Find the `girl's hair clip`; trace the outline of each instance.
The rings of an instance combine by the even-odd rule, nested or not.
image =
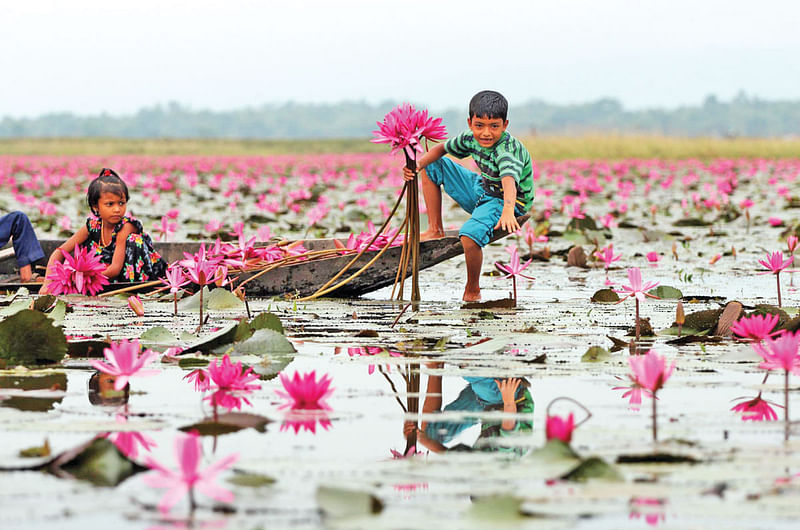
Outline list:
[[[111,170],[107,168],[104,168],[103,172],[103,176],[111,176],[112,174]]]

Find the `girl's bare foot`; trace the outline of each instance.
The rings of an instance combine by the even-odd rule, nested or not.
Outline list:
[[[466,302],[479,302],[481,299],[481,292],[479,288],[477,291],[473,291],[465,290],[463,295],[462,300]]]
[[[435,230],[429,229],[424,232],[420,233],[420,241],[425,241],[435,239],[444,238],[445,234],[443,230]]]

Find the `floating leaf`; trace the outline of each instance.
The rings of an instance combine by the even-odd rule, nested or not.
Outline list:
[[[367,492],[350,489],[346,489],[334,487],[321,486],[317,489],[316,498],[319,507],[325,517],[334,518],[344,518],[370,516],[379,513],[383,510],[383,503],[375,496]]]
[[[179,367],[184,369],[199,368],[204,367],[208,365],[210,361],[208,359],[204,358],[189,356],[185,356],[181,355],[178,362]]]
[[[122,454],[111,441],[103,438],[97,438],[88,443],[63,453],[56,458],[49,466],[50,472],[63,478],[75,478],[87,481],[97,486],[114,487],[136,473],[146,469],[136,464]]]
[[[217,348],[231,344],[236,336],[237,324],[230,324],[219,329],[211,335],[204,338],[196,343],[189,346],[182,353],[189,353],[197,351],[204,353],[210,353]]]
[[[582,461],[579,465],[562,476],[561,478],[568,481],[584,482],[590,479],[599,479],[611,481],[622,481],[623,479],[619,472],[615,468],[599,458],[595,457],[591,457]]]
[[[228,482],[237,486],[257,488],[273,485],[277,480],[266,475],[246,472],[236,471],[233,476],[227,479]]]
[[[13,392],[10,396],[5,396],[0,402],[2,406],[24,411],[43,412],[52,409],[55,403],[60,403],[66,394],[67,384],[67,378],[65,372],[55,372],[49,371],[32,371],[24,375],[0,375],[0,396],[4,393],[1,389],[7,389]]]
[[[203,420],[197,423],[179,428],[183,432],[196,431],[202,436],[214,436],[236,432],[243,429],[252,428],[259,432],[265,432],[267,425],[271,422],[268,418],[254,414],[235,412],[227,412],[229,413],[218,414],[216,418],[210,417]]]
[[[46,438],[42,446],[36,446],[20,450],[18,455],[23,458],[39,458],[46,457],[50,456],[51,452],[49,442]]]
[[[9,304],[14,300],[19,297],[19,298],[28,297],[29,295],[29,290],[25,287],[20,287],[17,291],[8,294],[0,300],[0,305],[5,305]]]
[[[46,314],[53,322],[56,325],[60,325],[63,323],[68,307],[66,303],[63,300],[59,299],[58,300],[51,310]]]
[[[467,516],[489,522],[490,527],[499,522],[507,522],[523,517],[521,510],[523,499],[519,497],[508,495],[492,495],[488,496],[478,496],[471,499],[472,503]]]
[[[658,297],[662,299],[679,299],[683,297],[682,292],[676,288],[670,286],[664,285],[660,285],[655,288],[649,291],[648,294]]]
[[[280,320],[277,316],[269,312],[262,312],[252,319],[250,325],[254,330],[263,329],[272,329],[272,330],[284,334],[284,329]]]
[[[56,297],[52,295],[43,295],[35,299],[33,309],[42,312],[44,312],[51,307],[56,300]]]
[[[611,356],[610,352],[604,348],[597,346],[593,346],[588,349],[584,354],[581,359],[582,362],[597,362],[609,360]]]
[[[620,299],[617,293],[611,289],[605,288],[597,291],[592,295],[591,300],[592,302],[603,303],[617,303]]]
[[[182,299],[178,303],[179,310],[184,311],[199,311],[200,305],[200,290],[198,292],[187,298]],[[203,294],[203,303],[204,309],[208,307],[208,299],[210,295],[210,291],[206,285],[202,288]]]
[[[8,306],[0,310],[0,316],[5,317],[9,317],[18,313],[24,310],[29,309],[31,304],[31,300],[22,298],[17,298]]]
[[[70,358],[99,358],[104,356],[104,349],[110,346],[109,342],[98,340],[69,341],[67,347],[68,347],[67,352]]]
[[[173,345],[178,342],[173,333],[163,326],[155,326],[148,329],[140,335],[140,342],[147,347],[151,347],[154,345]]]
[[[217,288],[212,290],[205,305],[210,310],[222,310],[239,309],[244,308],[244,302],[231,292],[229,290],[221,288]]]
[[[245,340],[234,345],[234,353],[240,354],[263,355],[293,353],[296,351],[294,347],[284,335],[270,329],[259,329],[254,332],[252,336]]]
[[[700,218],[684,218],[678,220],[673,223],[673,226],[680,227],[690,227],[694,226],[696,227],[711,226],[712,222],[704,220]]]
[[[6,365],[13,365],[20,364],[28,366],[55,363],[63,359],[67,350],[67,342],[62,328],[54,326],[52,321],[45,315],[37,311],[26,309],[0,322],[0,360],[5,361]]]

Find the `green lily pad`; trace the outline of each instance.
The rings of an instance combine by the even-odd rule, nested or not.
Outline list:
[[[562,476],[561,478],[568,481],[584,482],[590,479],[598,479],[610,481],[622,481],[623,479],[620,473],[612,466],[601,459],[596,457],[591,457],[582,461],[579,465]]]
[[[196,343],[189,346],[182,353],[189,353],[197,351],[204,353],[210,353],[216,349],[233,343],[236,334],[237,324],[231,324],[221,328],[211,335],[202,339]]]
[[[119,484],[131,476],[145,469],[123,455],[112,442],[103,438],[98,438],[77,448],[61,454],[50,466],[50,471],[57,476],[63,476],[63,471],[75,478],[87,481],[97,486],[113,487]]]
[[[239,354],[264,355],[294,353],[296,351],[294,347],[284,335],[270,329],[258,329],[247,339],[241,342],[236,343],[234,347],[234,353]]]
[[[11,304],[4,308],[0,310],[0,317],[8,317],[16,314],[24,310],[29,309],[31,303],[30,299],[20,298],[16,298]]]
[[[268,418],[254,414],[235,412],[227,412],[229,413],[218,414],[216,420],[212,416],[194,424],[182,427],[179,430],[186,432],[197,431],[200,436],[214,436],[226,434],[239,431],[248,428],[252,428],[259,432],[266,432],[266,426],[271,422]]]
[[[174,345],[177,341],[176,337],[166,328],[162,326],[155,326],[147,330],[140,335],[140,342],[144,345],[148,346],[157,345]]]
[[[507,522],[518,519],[523,517],[521,510],[523,499],[519,497],[508,495],[492,495],[488,496],[480,496],[472,498],[472,503],[468,512],[469,517],[489,522],[493,523],[500,522]]]
[[[669,286],[664,285],[660,285],[655,288],[649,291],[648,294],[658,297],[662,299],[679,299],[683,297],[682,292],[676,288]]]
[[[44,312],[51,307],[56,300],[56,297],[52,295],[43,295],[35,299],[33,309],[42,312]]]
[[[611,355],[608,350],[599,346],[593,346],[588,349],[584,354],[581,359],[582,362],[596,362],[605,361],[611,358]]]
[[[232,477],[228,478],[227,481],[232,484],[238,486],[254,488],[258,488],[273,485],[277,480],[273,478],[262,474],[243,472],[235,472]]]
[[[673,226],[678,227],[698,227],[711,226],[712,222],[704,220],[700,218],[684,218],[673,222]]]
[[[209,359],[197,357],[189,356],[184,356],[182,354],[178,362],[179,367],[185,369],[201,368],[206,366],[210,363]]]
[[[200,305],[200,290],[198,292],[189,297],[183,299],[178,302],[178,307],[179,311],[199,311]],[[206,285],[202,290],[203,296],[203,305],[204,309],[208,307],[208,299],[210,295],[210,291]]]
[[[59,299],[55,304],[51,310],[45,314],[52,320],[55,325],[61,325],[65,318],[68,306],[63,300]]]
[[[13,365],[20,364],[28,366],[55,363],[63,359],[67,351],[67,342],[62,328],[53,325],[52,321],[45,315],[37,311],[26,309],[0,322],[0,360],[4,360],[6,365]]]
[[[229,290],[222,288],[216,288],[211,291],[206,306],[210,310],[227,310],[244,308],[244,302],[231,292]]]
[[[383,503],[376,497],[368,492],[327,486],[320,486],[316,493],[316,499],[319,507],[324,517],[333,518],[345,518],[369,516],[380,513],[383,509]]]

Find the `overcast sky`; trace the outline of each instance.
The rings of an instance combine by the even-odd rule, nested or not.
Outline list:
[[[373,103],[388,99],[416,102],[434,110],[465,105],[472,94],[485,87],[502,91],[513,105],[535,97],[556,103],[581,102],[614,96],[629,108],[699,104],[710,92],[727,101],[740,90],[765,99],[800,99],[800,2],[793,0],[583,0],[520,1],[368,0],[283,1],[227,0],[71,0],[0,0],[0,116],[32,116],[51,111],[130,113],[142,107],[173,100],[198,109],[230,109],[267,103],[363,100]]]

